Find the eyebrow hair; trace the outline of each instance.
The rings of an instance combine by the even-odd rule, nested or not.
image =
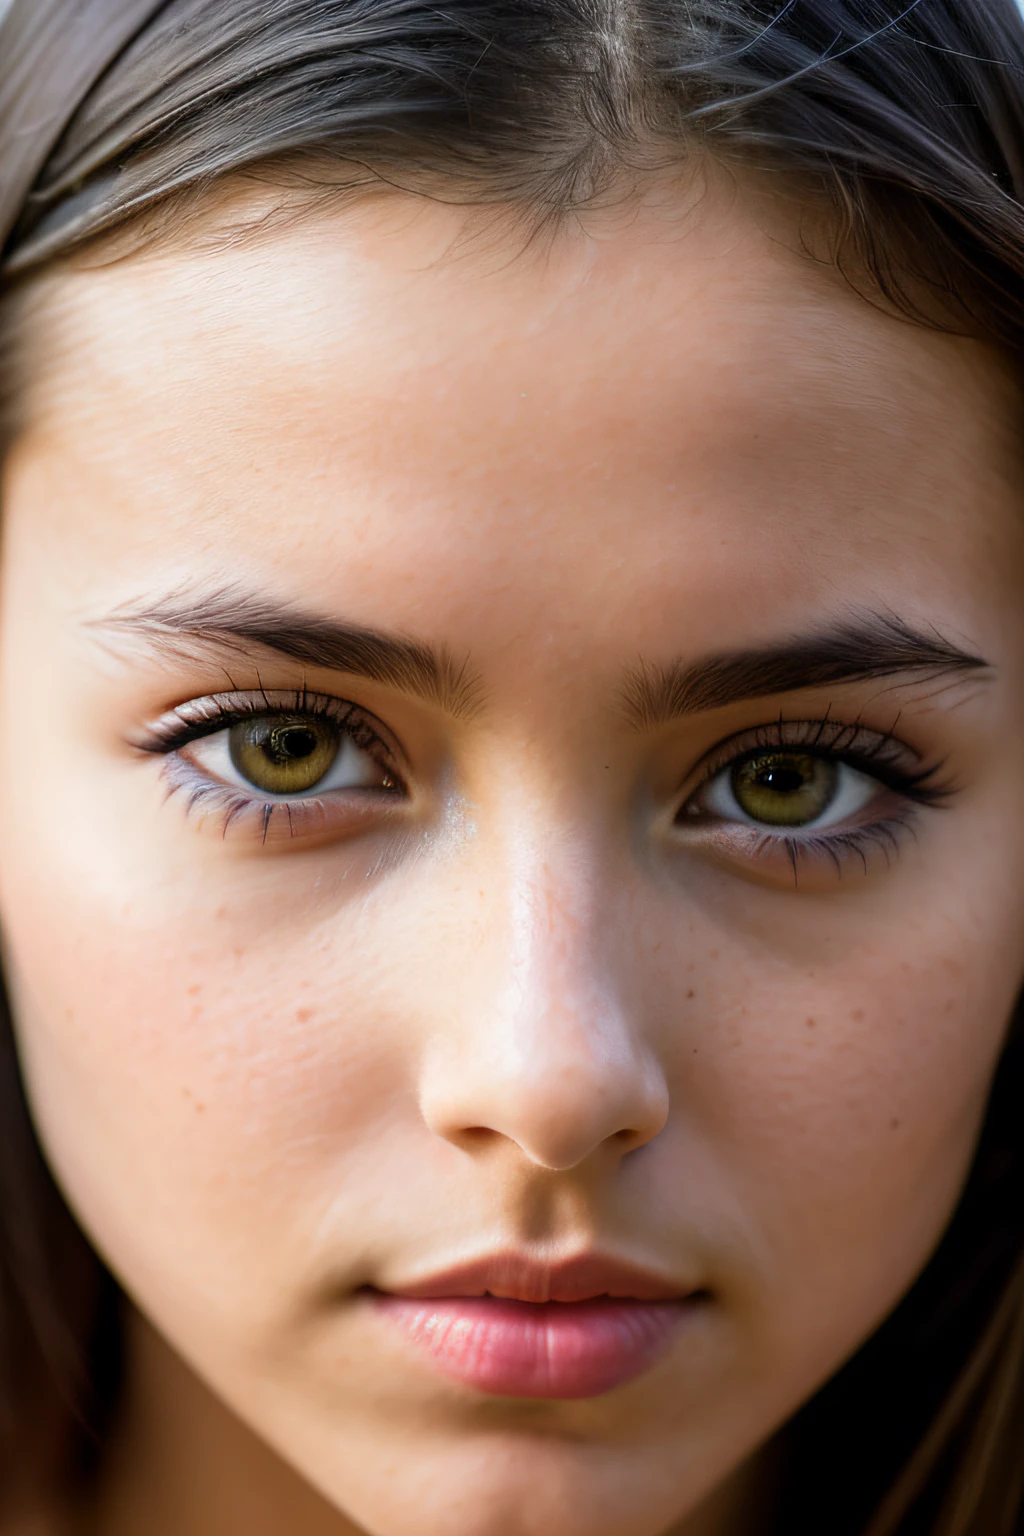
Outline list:
[[[178,638],[243,652],[255,646],[306,664],[356,675],[425,699],[461,719],[473,714],[479,702],[480,682],[443,647],[327,618],[268,598],[227,587],[195,597],[176,592],[150,604],[127,605],[102,619],[91,621],[90,627],[139,634],[151,640],[173,644]]]
[[[646,729],[686,715],[713,710],[744,701],[822,686],[844,684],[908,673],[922,673],[931,678],[989,669],[987,661],[945,640],[938,632],[931,634],[916,630],[894,615],[871,613],[772,645],[715,654],[694,662],[674,661],[663,667],[641,663],[628,676],[623,693],[627,715],[637,728]]]

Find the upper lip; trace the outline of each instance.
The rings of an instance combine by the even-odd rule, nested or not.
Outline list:
[[[414,1299],[432,1299],[482,1296],[536,1303],[554,1302],[573,1303],[605,1297],[648,1301],[681,1300],[694,1290],[629,1261],[592,1252],[547,1261],[516,1252],[501,1252],[459,1264],[397,1287],[385,1287],[389,1294]]]

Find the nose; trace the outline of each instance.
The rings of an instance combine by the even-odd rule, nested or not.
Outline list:
[[[421,1112],[433,1133],[469,1151],[503,1139],[539,1168],[571,1171],[598,1153],[620,1157],[650,1142],[665,1125],[668,1114],[668,1085],[656,1053],[627,1002],[628,982],[615,960],[614,913],[602,917],[591,882],[574,870],[561,877],[546,864],[519,873],[484,924],[489,935],[485,963],[472,965],[470,986],[459,989],[458,1015],[435,1032],[423,1064],[420,1092]]]

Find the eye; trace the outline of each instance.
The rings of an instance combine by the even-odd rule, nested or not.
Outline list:
[[[181,753],[204,772],[226,784],[258,792],[265,797],[297,799],[334,790],[361,788],[394,789],[395,780],[368,745],[361,745],[352,732],[331,718],[291,713],[270,713],[238,721],[229,727],[192,741]]]
[[[946,806],[957,789],[943,773],[943,761],[924,762],[920,754],[892,733],[879,733],[859,721],[845,722],[831,716],[817,720],[776,720],[720,743],[695,771],[700,780],[674,815],[674,827],[686,830],[688,842],[739,875],[759,883],[820,891],[830,889],[847,870],[869,874],[890,868],[906,837],[916,838],[925,809]]]
[[[840,760],[798,750],[763,748],[743,754],[717,772],[686,806],[687,815],[710,815],[720,819],[773,830],[821,830],[841,823],[860,813],[882,790],[878,780]]]

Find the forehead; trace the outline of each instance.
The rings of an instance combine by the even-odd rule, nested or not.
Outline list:
[[[648,609],[635,623],[659,625],[685,600],[697,622],[721,620],[723,601],[741,628],[752,601],[783,624],[862,582],[851,598],[898,606],[990,593],[1016,535],[1015,386],[980,345],[923,330],[884,313],[799,249],[799,240],[737,189],[709,186],[677,207],[633,205],[533,241],[463,211],[411,197],[337,211],[241,241],[157,253],[58,278],[43,305],[29,431],[14,462],[67,482],[44,508],[104,584],[160,578],[249,569],[257,582],[296,582],[321,603],[356,602],[422,605],[416,577],[428,570],[435,608],[466,599],[453,572],[465,565],[492,588],[519,584],[530,602],[643,582]]]

